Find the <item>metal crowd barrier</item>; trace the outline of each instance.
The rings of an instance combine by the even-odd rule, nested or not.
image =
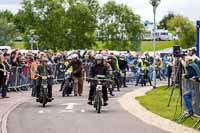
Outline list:
[[[31,88],[32,84],[31,75],[31,68],[29,67],[25,67],[26,66],[22,67],[11,67],[9,76],[6,82],[6,83],[8,87],[11,91],[24,90],[29,90],[27,89]],[[60,68],[61,64],[52,64],[53,73],[54,77],[55,81],[54,79],[55,83],[56,83],[60,82],[64,80],[64,71]]]
[[[14,90],[18,90],[16,89],[23,90],[28,90],[30,88],[31,82],[31,74],[30,67],[29,67],[23,66],[25,67],[12,67],[10,70],[10,74],[8,79],[7,80],[7,84],[9,89]]]
[[[200,116],[200,82],[198,82],[188,79],[184,79],[182,80],[182,84],[183,94],[185,94],[183,93],[189,90],[192,90],[192,103],[194,115],[195,114],[199,116]],[[184,100],[183,101],[184,103]],[[185,107],[184,108],[185,110]]]

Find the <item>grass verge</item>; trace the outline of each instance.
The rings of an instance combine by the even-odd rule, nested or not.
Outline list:
[[[138,97],[136,98],[140,103],[143,106],[148,110],[165,118],[176,122],[179,123],[174,118],[174,115],[176,119],[177,118],[181,112],[180,99],[179,93],[179,89],[175,89],[174,94],[171,101],[170,107],[167,106],[168,104],[169,97],[172,89],[167,88],[167,86],[162,86],[164,87],[158,87],[158,88],[153,90],[149,92],[144,96]],[[183,124],[189,127],[192,127],[196,121],[197,119],[198,118],[194,118],[193,120],[189,118]],[[177,106],[177,112],[175,116],[175,114],[176,108]],[[177,100],[178,99],[180,100]]]
[[[23,49],[27,49],[25,47],[25,43],[27,42],[21,41],[15,41],[11,47],[12,47],[12,49],[18,48]]]
[[[174,45],[174,41],[156,41],[156,50],[160,50],[168,48],[170,48]],[[142,41],[141,47],[141,51],[145,52],[146,51],[153,51],[153,42],[151,41]]]
[[[174,45],[174,41],[156,41],[156,50],[160,50],[168,48],[170,48]],[[142,41],[141,44],[141,48],[140,52],[151,51],[153,51],[153,42],[151,41]],[[107,46],[101,42],[97,42],[99,41],[95,42],[98,44],[95,46],[93,46],[93,49],[105,49]]]

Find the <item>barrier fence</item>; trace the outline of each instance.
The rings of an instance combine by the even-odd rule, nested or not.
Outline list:
[[[29,67],[23,66],[25,67],[12,67],[10,70],[8,76],[7,74],[7,78],[6,83],[9,89],[14,90],[12,89],[16,90],[17,88],[23,90],[28,90],[29,86],[30,88],[31,82],[31,73],[30,69],[31,71],[30,67]]]
[[[187,79],[183,79],[182,81],[182,85],[183,93],[189,90],[193,91],[192,92],[192,103],[194,115],[195,114],[199,116],[200,116],[200,82],[197,82],[193,80]],[[186,109],[185,106],[184,107],[184,109]],[[182,104],[184,105],[186,104]]]
[[[33,82],[31,78],[31,67],[23,66],[21,67],[11,67],[10,72],[9,70],[9,74],[7,77],[6,85],[7,85],[10,90],[27,90],[32,86],[32,82]],[[51,65],[52,67],[54,78],[54,83],[60,83],[64,80],[65,72],[65,67],[64,63],[59,63],[57,64],[53,64]],[[126,78],[127,82],[131,82],[135,81],[137,76],[138,76],[138,68],[136,67],[130,67],[130,71],[126,71]],[[83,63],[84,73],[84,77],[90,77],[90,74],[92,66],[93,66],[92,63]]]
[[[9,90],[14,91],[21,90],[19,91],[28,90],[30,88],[31,88],[33,80],[31,78],[31,67],[28,67],[25,66],[21,67],[11,67],[11,68],[8,73],[6,79],[6,83],[5,83]],[[52,64],[52,68],[55,81],[54,83],[57,83],[62,81],[63,79],[64,81],[64,73],[63,64]]]

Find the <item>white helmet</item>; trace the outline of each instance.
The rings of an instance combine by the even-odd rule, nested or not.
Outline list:
[[[78,55],[76,54],[74,54],[70,57],[73,59],[77,59],[78,57]]]
[[[160,57],[158,56],[154,59],[159,60],[160,60]]]
[[[125,56],[126,55],[122,54],[121,53],[120,58],[125,58]]]
[[[108,59],[108,56],[103,56],[103,59],[106,60]]]
[[[99,54],[98,53],[95,57],[96,60],[103,60],[103,55]]]
[[[106,54],[108,53],[104,50],[100,52],[102,53],[101,54],[104,56],[108,55]]]
[[[67,59],[67,60],[71,60],[72,58],[72,56],[68,56]]]

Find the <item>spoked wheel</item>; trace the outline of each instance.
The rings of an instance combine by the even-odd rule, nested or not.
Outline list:
[[[98,96],[97,99],[97,103],[96,107],[97,113],[101,113],[101,109],[102,105],[101,97]]]
[[[47,102],[47,93],[45,89],[44,91],[42,101],[43,107],[45,107]]]
[[[46,99],[44,95],[43,100],[43,108],[45,108],[46,104]]]
[[[65,80],[65,84],[63,86],[62,93],[62,97],[65,97],[66,93],[66,85],[67,87],[66,82]]]

